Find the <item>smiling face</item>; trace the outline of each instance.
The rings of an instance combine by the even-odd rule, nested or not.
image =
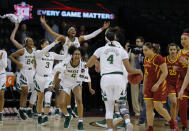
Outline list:
[[[181,44],[183,47],[184,48],[189,48],[189,36],[185,35],[181,35]]]
[[[79,50],[75,50],[73,54],[72,55],[72,60],[75,61],[79,62],[81,58],[81,52]]]
[[[27,38],[26,41],[26,46],[30,48],[33,48],[34,46],[34,42],[32,38]]]

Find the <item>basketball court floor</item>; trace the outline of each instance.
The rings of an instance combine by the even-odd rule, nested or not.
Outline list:
[[[46,126],[38,126],[36,120],[32,119],[26,120],[27,121],[17,120],[12,120],[8,119],[4,120],[3,124],[0,125],[0,131],[77,131],[77,119],[73,119],[72,121],[69,129],[64,129],[64,119],[56,120],[50,117],[49,122]],[[103,117],[85,117],[84,119],[84,123],[85,131],[107,131],[106,129],[101,127],[97,127],[94,123],[96,121],[103,120]],[[169,127],[165,127],[164,124],[165,121],[160,119],[154,122],[154,131],[170,131]],[[136,119],[132,119],[132,123],[134,124],[134,131],[145,131],[145,125],[141,126],[136,125],[137,120]],[[117,131],[126,131],[123,129],[117,129]]]

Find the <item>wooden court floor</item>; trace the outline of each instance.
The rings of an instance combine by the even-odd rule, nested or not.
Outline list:
[[[64,129],[63,125],[64,121],[64,119],[56,120],[50,117],[49,122],[46,126],[38,126],[35,119],[30,119],[25,121],[19,120],[4,120],[3,124],[0,125],[0,131],[77,131],[77,119],[73,119],[72,121],[69,129]],[[99,120],[103,120],[103,117],[85,117],[84,120],[84,125],[85,131],[107,131],[105,128],[97,127],[89,125],[90,122],[99,121]],[[169,131],[169,127],[165,127],[163,123],[166,122],[163,120],[155,120],[154,125],[154,131]],[[132,119],[132,123],[134,124],[134,131],[145,131],[145,125],[141,126],[136,125],[137,120],[136,119]],[[116,131],[124,131],[123,129],[119,129]]]

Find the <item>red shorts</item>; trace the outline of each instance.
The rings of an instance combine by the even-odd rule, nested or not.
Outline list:
[[[146,86],[144,92],[144,99],[151,99],[155,102],[159,101],[158,102],[166,103],[167,94],[166,81],[164,81],[159,87],[157,91],[156,92],[152,92],[151,90],[152,86]]]
[[[182,85],[184,81],[185,80],[180,80],[180,78],[177,82],[176,89],[178,94],[180,92]],[[186,89],[185,89],[182,97],[188,97],[189,99],[189,84]],[[178,97],[178,96],[177,95],[177,97]]]
[[[167,94],[177,94],[176,85],[177,84],[173,85],[169,83],[167,83]]]

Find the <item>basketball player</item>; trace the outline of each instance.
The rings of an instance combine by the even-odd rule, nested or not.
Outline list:
[[[137,74],[141,74],[142,76],[142,71],[133,69],[130,65],[129,62],[128,54],[126,52],[123,48],[121,48],[119,43],[115,41],[117,38],[116,34],[116,30],[112,28],[111,28],[106,31],[105,37],[106,35],[106,40],[109,41],[106,45],[96,50],[94,54],[89,60],[87,64],[88,67],[92,67],[94,65],[98,58],[100,58],[100,68],[102,77],[101,80],[101,87],[102,91],[103,99],[105,103],[106,111],[106,119],[107,123],[108,131],[113,131],[113,116],[115,101],[118,103],[121,115],[124,117],[127,128],[127,130],[131,131],[133,129],[133,125],[130,122],[129,113],[127,108],[126,107],[126,101],[120,99],[122,94],[125,92],[126,84],[125,77],[124,79],[123,73],[123,69],[122,62],[129,73]]]
[[[143,47],[143,52],[145,56],[144,63],[144,67],[145,71],[143,87],[144,87],[144,97],[146,105],[146,111],[148,128],[147,131],[153,131],[154,111],[153,113],[154,108],[155,108],[157,112],[165,118],[170,124],[170,129],[176,129],[174,120],[172,119],[171,118],[168,112],[163,107],[163,103],[164,101],[165,103],[167,95],[166,84],[165,78],[166,79],[168,72],[166,64],[164,58],[157,53],[159,52],[156,47],[151,44],[153,43],[147,42]]]
[[[81,61],[81,49],[74,46],[71,46],[68,51],[68,53],[73,57],[69,60],[65,61],[64,60],[61,67],[58,71],[62,73],[59,76],[60,80],[61,78],[60,86],[59,90],[61,91],[60,94],[61,101],[60,104],[61,109],[65,116],[64,128],[69,128],[69,125],[72,118],[72,115],[68,113],[67,106],[67,99],[68,99],[67,95],[70,95],[71,91],[72,91],[75,97],[78,109],[78,130],[84,130],[83,123],[83,111],[82,94],[82,90],[81,85],[83,81],[86,82],[90,82],[90,77],[88,73],[88,68],[84,65],[86,65],[85,63]]]
[[[15,23],[15,27],[12,32],[10,38],[11,41],[17,49],[24,50],[24,52],[23,56],[18,59],[23,61],[22,62],[24,62],[23,60],[25,59],[25,63],[22,64],[26,65],[24,64],[31,66],[30,70],[28,73],[27,70],[22,70],[18,73],[17,74],[16,81],[17,79],[17,87],[20,91],[21,87],[21,86],[25,86],[23,84],[24,80],[20,79],[21,75],[26,74],[27,83],[25,80],[25,82],[29,87],[28,92],[30,89],[31,93],[29,104],[29,109],[28,107],[25,111],[28,117],[31,118],[32,116],[32,109],[34,104],[35,104],[37,97],[37,93],[34,88],[33,79],[34,74],[35,70],[34,65],[34,57],[35,47],[32,39],[30,38],[32,42],[31,47],[27,48],[27,45],[25,45],[26,47],[26,48],[16,40],[15,39],[15,35],[18,29],[19,25],[20,24]],[[21,114],[20,113],[21,119],[26,119],[25,115],[22,112],[22,110],[23,109],[19,110]],[[32,53],[30,52],[26,52],[28,51],[26,50],[31,51],[29,48],[32,48]],[[26,94],[25,94],[24,99],[28,99],[26,98],[25,97],[28,95]],[[25,41],[26,42],[26,40],[29,38],[26,38]],[[22,44],[26,44],[26,43],[24,43]],[[22,83],[21,85],[19,84]]]
[[[43,125],[47,123],[48,121],[48,113],[51,103],[51,99],[53,87],[53,70],[52,72],[54,60],[63,60],[66,58],[62,55],[59,55],[53,52],[49,52],[49,50],[57,44],[58,44],[61,37],[58,37],[53,43],[49,45],[49,42],[46,40],[41,40],[40,43],[42,50],[37,50],[35,53],[36,71],[35,75],[34,76],[34,80],[35,88],[38,92],[37,106],[38,118],[38,123],[39,125]],[[42,117],[43,100],[45,97],[44,104],[44,117]]]
[[[4,106],[4,94],[6,87],[6,70],[5,70],[7,66],[7,55],[6,51],[2,50],[0,50],[0,123],[1,123],[3,122],[2,117],[2,113]]]
[[[20,91],[21,89],[20,96],[20,105],[19,112],[21,119],[26,120],[28,116],[29,117],[31,118],[32,116],[32,108],[34,103],[35,103],[37,95],[34,89],[33,77],[35,72],[34,63],[34,52],[35,52],[33,39],[28,37],[25,39],[24,43],[26,46],[25,48],[21,48],[20,43],[13,38],[15,38],[15,34],[18,28],[18,23],[17,25],[16,23],[15,28],[12,33],[10,38],[13,43],[21,49],[11,54],[9,57],[18,67],[19,70],[20,68],[20,78],[19,76],[20,82]],[[26,108],[26,105],[28,93],[29,89],[30,90],[33,92],[30,101],[30,108]],[[19,57],[19,60],[16,59],[16,57]]]
[[[183,131],[187,131],[188,130],[187,119],[187,112],[189,92],[188,77],[189,79],[189,67],[188,69],[189,64],[188,59],[189,61],[189,29],[185,29],[182,35],[181,36],[181,43],[183,47],[182,51],[181,49],[178,55],[179,63],[180,63],[179,68],[180,76],[177,83],[177,90],[179,93],[179,108],[181,121],[182,125],[182,129]]]
[[[109,27],[110,23],[111,22],[105,22],[102,28],[99,29],[88,35],[80,36],[81,37],[76,37],[76,29],[74,27],[70,27],[67,32],[68,34],[68,36],[61,35],[54,32],[53,31],[47,24],[45,20],[45,17],[42,17],[41,15],[40,20],[41,22],[49,33],[56,38],[60,36],[62,36],[62,38],[63,38],[61,42],[63,43],[64,53],[65,54],[67,54],[68,48],[72,45],[77,46],[75,47],[80,47],[80,43],[82,43],[84,41],[89,40],[95,37],[103,31],[107,29]],[[68,42],[69,41],[71,42]]]
[[[177,53],[179,48],[178,47],[176,44],[172,43],[168,45],[168,48],[169,54],[166,58],[165,56],[165,61],[167,65],[168,70],[168,74],[166,80],[167,84],[168,98],[170,99],[171,103],[170,114],[172,119],[176,121],[177,113],[177,100],[176,95],[178,95],[176,89],[176,84],[179,72],[178,74],[173,68],[178,65]]]

